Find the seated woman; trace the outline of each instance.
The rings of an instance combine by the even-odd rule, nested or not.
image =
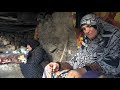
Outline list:
[[[34,40],[27,40],[27,48],[29,51],[28,55],[27,56],[27,60],[26,64],[22,63],[20,63],[20,67],[23,75],[25,78],[41,78],[42,76],[42,75],[44,68],[42,65],[43,62],[46,62],[47,65],[50,61],[50,60],[47,53],[42,47],[38,41]]]
[[[89,14],[82,17],[82,19],[80,21],[80,27],[83,34],[83,40],[82,44],[80,48],[73,58],[71,60],[62,62],[52,62],[48,64],[45,68],[43,75],[43,78],[47,78],[50,73],[51,73],[52,78],[56,72],[64,70],[68,70],[68,73],[66,74],[66,78],[94,78],[101,77],[101,75],[105,76],[109,78],[119,76],[120,74],[120,29],[104,21],[99,17],[98,17],[93,14]]]

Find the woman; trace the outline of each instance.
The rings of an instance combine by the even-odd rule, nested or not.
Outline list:
[[[120,77],[119,74],[120,76],[120,29],[104,21],[100,18],[96,16],[93,14],[90,14],[86,15],[81,19],[80,24],[81,29],[84,35],[82,44],[80,48],[77,53],[71,60],[63,62],[52,62],[48,64],[45,68],[45,72],[46,71],[49,73],[54,73],[58,71],[69,69],[70,70],[67,75],[66,78],[95,78],[101,76],[99,75],[104,75],[107,77]]]
[[[27,40],[27,49],[29,52],[27,56],[27,63],[26,64],[22,63],[20,65],[21,70],[24,77],[27,78],[41,78],[42,76],[43,70],[44,68],[41,63],[42,63],[46,61],[45,59],[49,60],[47,59],[49,59],[46,52],[45,51],[41,46],[39,42],[35,40]],[[46,64],[50,62],[48,60],[48,62]]]

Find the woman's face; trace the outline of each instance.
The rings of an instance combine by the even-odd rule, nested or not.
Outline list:
[[[27,45],[27,50],[30,51],[32,50],[32,47],[29,45]]]
[[[93,39],[96,38],[97,34],[98,34],[96,29],[90,25],[83,25],[81,28],[84,33],[89,39]]]

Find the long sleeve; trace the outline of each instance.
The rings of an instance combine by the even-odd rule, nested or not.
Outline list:
[[[120,34],[120,31],[117,31],[117,32],[113,34],[109,41],[107,45],[104,49],[104,51],[101,57],[97,58],[99,59],[93,63],[88,65],[91,69],[95,71],[99,71],[100,73],[100,71],[108,75],[118,75],[116,74],[120,73],[120,36],[119,38]]]
[[[73,69],[73,67],[67,62],[55,62],[59,64],[59,70],[64,70],[69,69]]]
[[[77,62],[79,61],[78,58],[79,57],[79,53],[75,54],[71,60],[65,62],[69,63],[69,66],[70,64],[73,68],[74,69],[78,68],[78,66]]]
[[[114,42],[113,45],[109,46],[111,47],[105,50],[106,52],[102,55],[104,55],[102,59],[103,60],[97,61],[99,64],[104,70],[106,74],[110,74],[115,75],[119,73],[120,71],[118,70],[117,70],[119,65],[120,59],[120,38]]]
[[[84,66],[88,63],[93,63],[95,58],[91,55],[89,55],[91,54],[87,52],[86,49],[84,49],[80,48],[71,60],[67,61],[66,62],[70,64],[73,68],[74,69],[82,68]],[[93,55],[94,55],[94,54],[93,53]]]
[[[78,56],[79,58],[79,54],[80,52],[76,54],[75,54],[71,60],[68,60],[64,62],[56,62],[59,64],[60,68],[60,70],[67,69],[75,69],[79,67],[78,62],[79,64]]]

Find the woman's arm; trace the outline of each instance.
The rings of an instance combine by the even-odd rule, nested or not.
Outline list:
[[[88,67],[84,67],[90,69],[94,71],[98,71],[106,74],[115,75],[119,73],[120,73],[120,71],[116,69],[118,68],[118,66],[120,63],[119,64],[120,60],[120,39],[116,39],[116,43],[114,43],[105,50],[103,56],[102,55],[102,60],[99,60],[91,64],[85,66],[90,66]]]

